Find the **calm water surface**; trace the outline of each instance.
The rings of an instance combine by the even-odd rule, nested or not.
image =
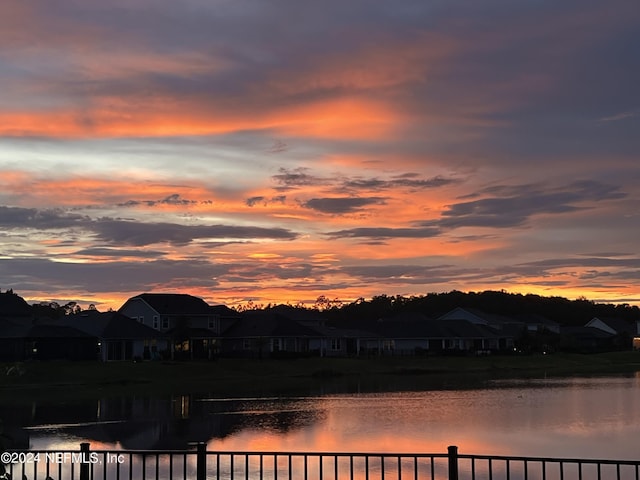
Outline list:
[[[15,407],[0,407],[5,430],[19,446],[36,449],[77,448],[80,442],[89,441],[93,448],[131,449],[154,449],[187,448],[189,442],[204,441],[210,450],[343,451],[368,452],[445,452],[447,445],[458,445],[462,453],[626,459],[640,459],[640,374],[613,377],[490,381],[481,389],[452,389],[366,393],[339,393],[282,397],[226,398],[219,395],[179,395],[163,398],[132,397],[105,399],[79,403],[57,403],[51,400]]]

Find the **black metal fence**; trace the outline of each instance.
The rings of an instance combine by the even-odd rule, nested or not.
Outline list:
[[[82,443],[79,450],[8,451],[1,454],[5,470],[0,479],[26,480],[234,480],[390,480],[640,480],[640,461],[623,461],[584,459],[475,455],[460,454],[455,446],[449,447],[446,453],[421,454],[389,453],[298,452],[292,453],[275,452],[207,451],[204,443],[191,450],[154,451],[144,450],[90,450],[89,443]]]

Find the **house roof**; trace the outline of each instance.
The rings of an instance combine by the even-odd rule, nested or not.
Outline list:
[[[128,300],[141,299],[144,301],[156,311],[160,314],[172,315],[207,315],[211,314],[211,307],[201,298],[186,294],[170,293],[143,293]]]
[[[429,320],[425,318],[423,321],[409,320],[403,320],[381,321],[371,325],[371,329],[377,333],[387,338],[393,338],[397,339],[404,338],[443,338],[447,336],[445,332],[445,322],[439,321]]]
[[[27,321],[14,321],[0,320],[0,338],[23,338],[27,339],[44,338],[90,338],[95,336],[71,326],[47,323],[48,324],[40,324]]]
[[[213,314],[222,317],[228,317],[237,318],[241,316],[241,314],[235,310],[224,305],[214,305],[209,307],[209,311]]]
[[[499,334],[491,327],[483,325],[475,324],[467,320],[457,319],[440,321],[446,333],[445,337],[470,338],[503,338],[510,335]]]
[[[544,325],[550,327],[558,327],[560,324],[544,316],[538,314],[532,313],[522,313],[515,316],[516,319],[521,321],[529,325],[535,324],[540,325]]]
[[[318,337],[318,332],[313,329],[287,317],[278,313],[265,311],[257,311],[255,312],[245,312],[239,320],[224,333],[224,337],[231,338],[270,337]]]
[[[503,315],[491,313],[487,313],[473,308],[466,309],[481,318],[486,319],[489,325],[494,325],[517,324],[523,324],[523,321],[514,317]]]
[[[605,339],[612,338],[613,335],[595,327],[581,326],[562,326],[561,329],[561,334],[567,335],[577,339]]]
[[[272,312],[286,316],[286,317],[300,322],[315,323],[322,323],[326,321],[326,317],[318,311],[301,308],[289,305],[285,305],[278,305],[267,310],[267,311]]]
[[[91,338],[96,336],[86,332],[84,332],[79,329],[70,326],[46,324],[40,325],[37,324],[32,326],[27,336],[31,338]]]
[[[58,320],[59,324],[70,326],[94,336],[106,339],[135,339],[156,338],[164,336],[160,332],[118,312],[113,311],[109,312],[85,311],[78,314],[65,316]]]
[[[636,326],[628,321],[619,318],[605,317],[595,317],[585,326],[595,326],[590,324],[596,320],[599,320],[618,334],[622,334],[623,333],[631,335],[636,335]]]

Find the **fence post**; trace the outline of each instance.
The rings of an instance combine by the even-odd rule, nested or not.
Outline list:
[[[80,470],[80,480],[90,480],[90,468],[89,470],[90,465],[89,461],[90,457],[90,443],[84,442],[80,444],[81,457]]]
[[[459,480],[458,473],[458,446],[448,446],[448,467],[449,475],[448,480]]]
[[[197,452],[196,475],[196,480],[206,480],[206,444],[200,441],[197,445]]]

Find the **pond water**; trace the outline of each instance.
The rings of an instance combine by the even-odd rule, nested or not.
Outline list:
[[[636,460],[640,458],[640,374],[621,376],[487,381],[481,389],[450,388],[416,391],[356,392],[271,397],[231,398],[220,395],[178,395],[160,398],[138,397],[109,398],[91,401],[61,403],[48,399],[19,406],[0,406],[5,434],[11,438],[16,448],[47,449],[77,449],[80,442],[89,441],[93,449],[171,449],[188,448],[190,442],[206,442],[209,450],[383,452],[445,452],[448,445],[457,445],[461,453],[476,454],[601,458]]]

